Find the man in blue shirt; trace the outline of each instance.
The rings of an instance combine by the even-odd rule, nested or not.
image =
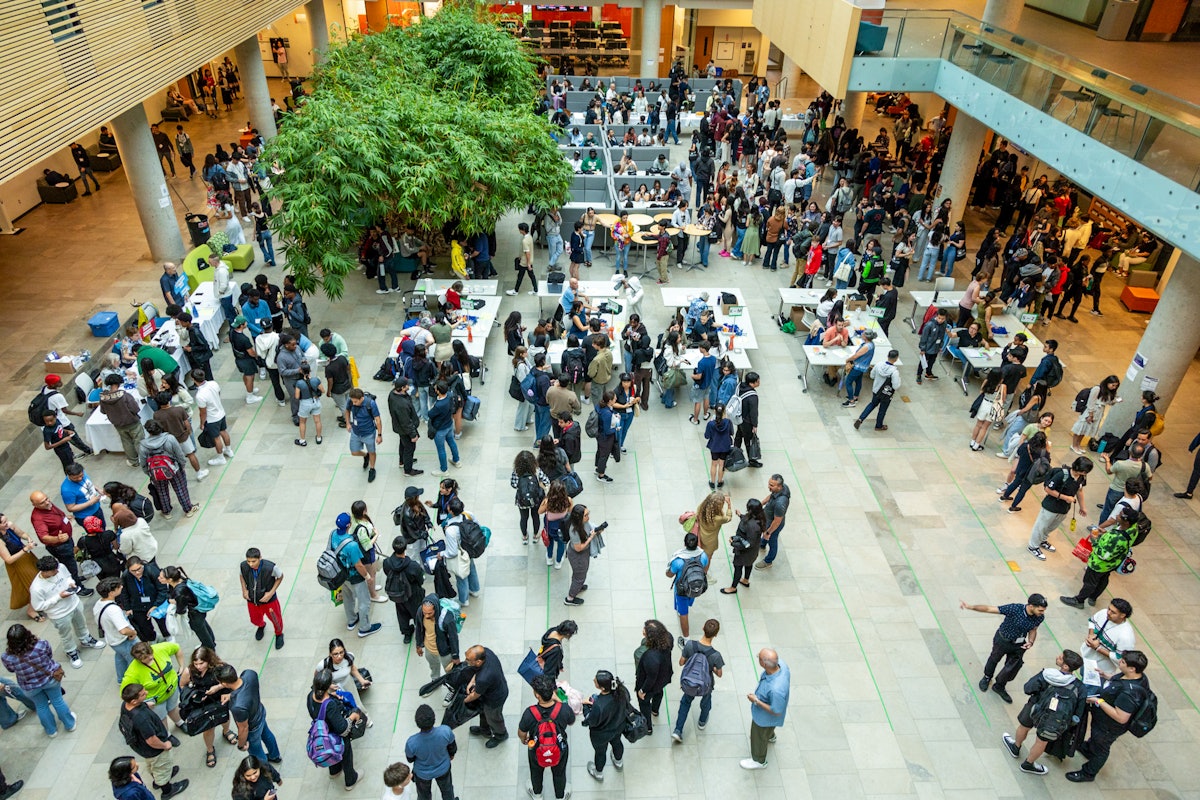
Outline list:
[[[163,266],[164,271],[159,280],[162,293],[166,304],[184,306],[189,294],[189,284],[186,275],[181,275],[176,264],[172,262],[166,262]]]
[[[363,457],[363,469],[368,471],[368,482],[373,482],[376,477],[376,448],[382,441],[382,427],[379,409],[373,398],[367,398],[362,389],[355,387],[349,391],[349,401],[344,412],[346,425],[350,433],[349,445],[352,455]]]
[[[482,232],[476,235],[473,244],[473,250],[469,257],[474,260],[474,272],[473,277],[478,280],[487,279],[492,271],[490,244],[487,232]]]
[[[710,352],[710,344],[706,341],[701,341],[698,345],[701,355],[692,375],[693,382],[691,387],[690,398],[693,403],[693,413],[688,420],[698,425],[702,419],[707,420],[710,416],[710,390],[714,381],[718,363],[717,359]]]
[[[78,523],[82,526],[84,520],[91,516],[97,516],[103,523],[104,517],[100,500],[101,494],[85,472],[83,467],[77,463],[73,463],[65,468],[66,477],[62,483],[60,491],[66,510],[72,513]]]
[[[268,303],[262,299],[262,293],[257,289],[251,289],[247,294],[249,300],[242,306],[242,313],[253,335],[257,336],[265,330],[272,330],[272,313]]]
[[[994,634],[992,649],[984,666],[984,674],[979,683],[980,691],[986,691],[995,674],[995,682],[991,689],[1007,703],[1011,704],[1013,700],[1004,687],[1014,679],[1023,664],[1024,653],[1032,647],[1037,637],[1037,628],[1042,624],[1048,602],[1042,594],[1034,593],[1029,596],[1025,604],[1012,603],[997,607],[986,605],[969,605],[960,600],[960,608],[977,612],[1003,615],[1004,620]],[[998,674],[995,670],[1003,656],[1005,664]]]
[[[783,725],[790,694],[790,671],[786,664],[781,662],[776,651],[765,647],[758,654],[758,662],[764,671],[754,692],[747,695],[751,708],[752,721],[750,737],[751,757],[740,761],[742,769],[753,770],[766,768],[767,745],[775,741],[774,729]]]
[[[435,725],[437,715],[429,705],[421,704],[416,711],[414,719],[419,731],[408,738],[405,745],[405,757],[413,766],[413,774],[420,798],[432,798],[432,782],[437,782],[443,800],[455,797],[451,769],[451,760],[457,753],[457,744],[452,730],[446,725]]]
[[[349,514],[342,512],[336,519],[336,529],[331,532],[330,544],[340,563],[349,571],[349,577],[340,590],[348,629],[358,626],[358,638],[366,638],[381,629],[381,623],[372,624],[370,618],[371,606],[370,587],[367,581],[370,577],[364,562],[364,553],[361,545],[350,529],[352,520]]]

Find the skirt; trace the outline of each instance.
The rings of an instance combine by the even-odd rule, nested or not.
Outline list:
[[[25,607],[31,602],[30,589],[32,582],[37,576],[36,557],[31,553],[27,552],[13,563],[6,563],[6,570],[11,586],[10,609],[20,609]]]

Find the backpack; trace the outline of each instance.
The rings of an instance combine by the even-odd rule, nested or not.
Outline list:
[[[1128,731],[1137,738],[1144,738],[1157,725],[1157,698],[1154,692],[1147,687],[1133,687],[1135,697],[1141,698],[1141,703],[1138,708],[1130,717],[1128,724]]]
[[[1060,360],[1056,356],[1050,361],[1050,365],[1044,379],[1048,388],[1052,388],[1058,385],[1062,380],[1064,374],[1062,365]]]
[[[692,598],[700,597],[708,588],[707,578],[699,555],[685,560],[683,565],[676,578],[675,587],[677,595]]]
[[[535,401],[537,397],[535,371],[531,370],[527,376],[520,382],[520,387],[523,395],[523,399],[531,403]]]
[[[573,385],[584,381],[585,377],[585,369],[582,357],[576,352],[569,352],[564,355],[561,371],[561,375],[565,376]]]
[[[731,421],[735,426],[740,426],[743,421],[743,398],[752,395],[756,395],[756,391],[752,389],[743,394],[735,392],[729,399],[725,407],[725,417]]]
[[[178,465],[172,457],[164,453],[151,454],[147,459],[147,464],[152,480],[166,482],[171,480],[178,472]]]
[[[490,537],[490,531],[485,533],[486,529],[471,519],[465,517],[458,525],[460,538],[460,546],[473,558],[480,558],[485,551]]]
[[[309,729],[306,745],[306,752],[310,760],[317,766],[322,768],[334,766],[342,762],[345,749],[345,742],[343,738],[332,733],[325,719],[327,704],[332,701],[328,698],[322,701],[318,715],[313,721]]]
[[[702,697],[711,693],[713,689],[713,683],[711,667],[707,655],[697,649],[688,659],[684,665],[681,675],[680,686],[683,694],[693,697]]]
[[[584,430],[586,434],[589,438],[597,438],[599,431],[599,421],[597,412],[593,409],[590,413],[585,423]]]
[[[317,561],[318,583],[326,589],[332,591],[342,586],[349,579],[349,571],[340,560],[341,551],[349,544],[353,542],[354,538],[349,536],[335,549],[332,544],[333,535],[331,534],[327,548],[320,554]]]
[[[1035,721],[1038,737],[1045,741],[1055,741],[1072,727],[1076,719],[1075,712],[1078,703],[1081,686],[1077,680],[1066,686],[1050,686],[1043,691],[1033,706],[1031,717]]]
[[[196,610],[202,613],[206,613],[213,610],[219,601],[219,595],[214,588],[198,581],[188,579],[185,583],[195,596],[197,601]]]
[[[1152,521],[1143,511],[1139,510],[1136,524],[1137,532],[1131,547],[1139,545],[1145,541],[1152,529]]]
[[[47,393],[43,391],[39,390],[28,406],[28,416],[30,423],[40,428],[45,424],[43,418],[50,408],[49,403],[49,397],[58,392],[53,392]]]
[[[1032,397],[1033,393],[1033,387],[1032,384],[1026,388],[1019,397],[1017,408],[1024,408]]]
[[[535,729],[533,753],[537,766],[541,768],[555,767],[560,763],[562,755],[561,740],[561,734],[556,719],[562,704],[557,702],[548,716],[543,717],[540,707],[535,704],[530,710],[537,724]]]
[[[1031,466],[1028,473],[1027,478],[1031,484],[1043,484],[1052,469],[1050,460],[1048,455],[1043,455],[1035,460]]]
[[[523,475],[518,478],[516,490],[516,498],[519,508],[537,509],[545,496],[545,492],[534,475]]]
[[[411,598],[413,585],[403,570],[389,572],[386,578],[384,590],[389,600],[405,606]]]
[[[1073,407],[1075,412],[1082,413],[1086,408],[1092,389],[1089,387],[1079,391],[1075,397]]]
[[[227,175],[223,168],[218,168],[211,173],[210,177],[210,181],[215,191],[228,191],[230,187],[230,183]]]
[[[461,606],[454,598],[441,598],[439,601],[439,607],[441,611],[439,615],[439,626],[444,615],[448,613],[452,616],[457,631],[461,631],[465,620],[464,616],[461,612]]]

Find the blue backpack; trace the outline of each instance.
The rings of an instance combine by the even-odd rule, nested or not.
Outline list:
[[[533,403],[537,399],[536,378],[535,370],[530,370],[526,377],[521,381],[520,386],[526,401]]]
[[[213,610],[219,601],[219,595],[215,589],[203,583],[191,579],[187,579],[186,584],[195,596],[197,600],[196,610],[203,613],[206,613]]]
[[[330,699],[326,698],[321,704],[317,718],[313,720],[309,730],[306,746],[307,755],[315,765],[322,768],[335,766],[341,762],[344,756],[345,744],[343,738],[332,733],[325,719],[326,710]]]

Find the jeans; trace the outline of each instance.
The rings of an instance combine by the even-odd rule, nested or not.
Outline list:
[[[666,408],[673,408],[675,405],[675,388],[671,388],[664,391],[661,398],[663,403]]]
[[[478,593],[481,587],[476,566],[474,559],[472,558],[468,577],[464,578],[455,577],[458,595],[458,600],[460,605],[464,605],[468,602],[470,593]]]
[[[273,265],[275,262],[275,256],[273,246],[272,233],[268,230],[264,230],[256,237],[262,253],[265,262]]]
[[[52,680],[45,685],[36,689],[25,690],[25,694],[33,701],[36,712],[44,730],[49,736],[57,733],[57,726],[55,720],[55,714],[65,727],[74,727],[75,719],[63,696],[61,686],[58,681]]]
[[[232,324],[232,322],[238,314],[235,310],[233,297],[222,297],[220,300],[220,304],[224,312],[226,321]]]
[[[514,430],[524,430],[534,418],[535,414],[535,408],[534,404],[528,401],[521,401],[518,405],[514,422]]]
[[[666,131],[664,136],[664,140],[672,140],[675,145],[679,145],[677,121],[676,119],[668,118],[666,121]]]
[[[862,381],[866,371],[855,368],[846,373],[845,382],[846,395],[848,400],[856,400],[861,393]]]
[[[594,229],[590,231],[585,230],[583,234],[584,238],[585,263],[590,264],[593,258],[592,249],[595,237],[595,231]]]
[[[948,277],[952,275],[958,252],[956,245],[949,245],[945,250],[942,259],[942,275]]]
[[[546,436],[550,432],[551,426],[551,422],[550,409],[548,405],[535,405],[535,438],[539,440]]]
[[[548,260],[549,267],[556,267],[558,258],[564,253],[564,241],[561,235],[547,235],[547,243],[549,251]]]
[[[430,399],[430,386],[415,386],[414,403],[417,414],[422,421],[427,421],[429,410],[431,406]]]
[[[555,537],[551,540],[550,544],[546,546],[546,555],[547,559],[552,559],[557,563],[561,563],[564,557],[566,548],[566,543],[560,538]]]
[[[93,170],[90,166],[86,167],[79,167],[81,183],[84,189],[84,194],[89,193],[87,179],[89,176],[98,191],[100,186]]]
[[[860,422],[865,421],[872,411],[878,408],[878,413],[875,426],[877,430],[884,427],[884,420],[892,398],[891,396],[881,395],[875,395],[858,418]]]
[[[0,729],[8,729],[17,723],[17,712],[13,711],[8,702],[9,697],[4,690],[0,688]],[[0,686],[6,688],[12,692],[11,699],[24,705],[30,710],[36,711],[36,706],[32,699],[13,681],[7,678],[0,677]]]
[[[764,539],[760,545],[760,549],[766,549],[767,552],[764,560],[768,565],[774,562],[778,554],[780,536],[784,528],[784,524],[781,523],[779,527],[772,533],[769,539]]]
[[[618,433],[618,447],[623,449],[626,436],[627,436],[635,415],[632,409],[620,413],[621,427]]]
[[[741,247],[743,242],[746,231],[746,227],[735,227],[736,233],[732,251],[731,252],[734,258],[741,259],[743,256]]]
[[[700,263],[703,267],[707,267],[711,243],[707,235],[699,237],[698,246]]]
[[[446,446],[448,443],[453,461],[459,462],[459,454],[457,446],[453,436],[453,427],[452,425],[435,432],[434,442],[438,458],[440,471],[445,472],[448,467],[446,456]]]
[[[621,272],[628,273],[628,257],[630,245],[617,244],[616,249],[616,259],[614,269],[617,272]]]
[[[932,280],[938,255],[938,251],[937,247],[927,247],[924,252],[917,277],[918,281]]]
[[[767,243],[764,259],[764,268],[773,269],[777,269],[778,258],[781,242],[777,241],[771,243]]]
[[[265,707],[263,708],[261,721],[258,725],[250,728],[247,737],[247,753],[266,763],[269,759],[280,760],[281,756],[278,744],[274,735],[267,724]],[[272,765],[268,764],[267,767],[276,782],[279,780],[278,773]]]
[[[1099,521],[1103,522],[1107,520],[1112,512],[1115,505],[1123,496],[1123,491],[1110,488],[1107,492],[1103,505]]]
[[[116,646],[112,646],[112,650],[114,658],[114,663],[118,684],[122,681],[129,666],[133,662],[133,658],[130,652],[131,648],[138,641],[136,640],[127,640],[121,644]]]
[[[693,702],[695,698],[691,695],[681,694],[680,703],[674,730],[677,733],[682,733],[683,728]],[[712,707],[712,695],[710,693],[700,697],[700,714],[698,722],[702,726],[706,724]]]
[[[348,626],[357,622],[359,632],[366,632],[371,626],[370,614],[371,608],[370,588],[367,582],[370,578],[354,583],[347,581],[342,588],[343,607]]]
[[[1019,507],[1021,501],[1031,486],[1027,479],[1028,473],[1028,469],[1024,472],[1015,476],[1013,481],[1006,486],[1002,497],[1012,497],[1011,507]],[[1015,489],[1016,495],[1012,494]]]

